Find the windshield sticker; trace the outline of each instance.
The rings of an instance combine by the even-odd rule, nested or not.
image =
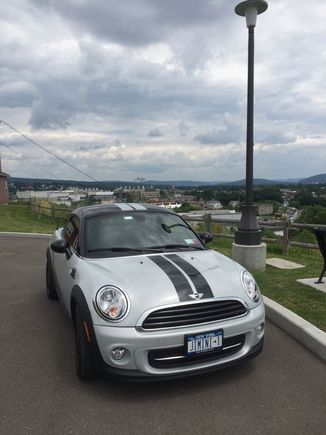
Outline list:
[[[195,244],[196,242],[196,240],[192,239],[184,239],[184,241],[188,244]]]

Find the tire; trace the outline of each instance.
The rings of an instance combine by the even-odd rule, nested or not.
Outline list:
[[[46,293],[49,300],[56,300],[58,299],[58,295],[55,286],[54,279],[51,267],[49,258],[47,256],[46,271]]]
[[[84,381],[92,379],[95,377],[95,372],[92,352],[92,348],[91,344],[88,340],[84,326],[83,322],[86,322],[83,318],[81,308],[77,305],[76,305],[73,316],[74,320],[75,342],[75,351],[76,369],[76,373],[79,378]]]

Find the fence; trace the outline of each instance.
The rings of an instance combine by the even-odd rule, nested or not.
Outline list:
[[[263,237],[262,240],[269,243],[277,243],[282,244],[282,250],[284,255],[287,255],[289,250],[289,246],[294,246],[311,249],[319,249],[318,244],[305,243],[301,242],[291,241],[289,235],[289,230],[293,228],[298,229],[306,229],[311,230],[317,226],[326,230],[326,225],[319,225],[292,223],[286,214],[283,219],[270,221],[258,220],[258,222],[260,229],[270,229],[274,231],[282,231],[283,235],[280,239],[275,238]],[[55,204],[49,204],[48,202],[44,201],[31,200],[31,211],[39,216],[46,216],[51,218],[59,227],[59,222],[62,224],[70,215],[71,209],[59,207]],[[215,223],[233,228],[237,227],[238,222],[231,220],[218,218],[218,216],[210,213],[205,213],[198,215],[186,214],[182,214],[183,218],[190,224],[203,224],[205,231],[212,232],[212,224]],[[218,233],[212,233],[215,238],[225,238],[234,239],[234,234]]]
[[[51,204],[45,201],[30,200],[30,205],[32,213],[33,213],[39,216],[44,216],[49,217],[56,222],[58,228],[60,221],[61,225],[65,220],[67,220],[72,210],[68,208],[58,207],[57,204]]]
[[[317,227],[326,229],[326,225],[301,224],[297,223],[292,223],[289,219],[287,215],[281,220],[276,220],[270,221],[258,220],[259,229],[270,229],[274,231],[282,231],[283,235],[280,239],[275,238],[263,237],[263,242],[274,243],[278,243],[282,244],[282,250],[284,255],[287,255],[289,250],[289,246],[294,246],[311,249],[319,249],[318,244],[291,241],[289,235],[289,230],[293,228],[296,229],[306,229],[311,230]],[[211,232],[214,237],[234,239],[234,234],[216,233],[212,232],[212,224],[216,223],[223,226],[233,227],[231,228],[237,227],[238,222],[226,219],[219,219],[217,215],[207,213],[200,215],[192,215],[182,214],[183,218],[190,224],[196,223],[204,226],[205,231]]]

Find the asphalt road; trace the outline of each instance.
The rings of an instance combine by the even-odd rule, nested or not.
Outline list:
[[[326,365],[298,343],[272,324],[268,322],[264,352],[257,359],[242,366],[202,376],[175,381],[145,384],[131,384],[108,380],[99,380],[89,383],[82,383],[75,377],[72,329],[59,304],[46,300],[44,279],[46,240],[38,239],[0,237],[0,271],[1,367],[0,391],[1,397],[0,434],[9,434],[202,434],[326,434]]]

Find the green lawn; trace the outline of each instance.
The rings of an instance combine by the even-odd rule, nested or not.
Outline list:
[[[268,266],[266,272],[258,272],[254,274],[261,289],[263,294],[281,304],[304,318],[324,331],[326,331],[326,294],[300,284],[295,281],[299,278],[309,278],[319,276],[322,266],[322,258],[320,252],[316,250],[306,249],[291,247],[288,256],[283,256],[281,246],[276,244],[268,244],[268,257],[275,257],[284,258],[307,266],[303,269],[289,270],[283,270]],[[0,231],[29,232],[52,233],[56,227],[56,222],[53,222],[51,218],[34,216],[31,211],[29,205],[23,204],[12,204],[0,206]],[[215,238],[210,247],[228,256],[231,256],[232,239]],[[62,225],[62,221],[58,224]]]
[[[24,232],[51,233],[55,230],[56,226],[56,222],[52,221],[52,219],[48,217],[38,217],[32,214],[31,210],[28,204],[11,204],[7,205],[0,205],[0,231],[7,232],[7,231],[18,232]]]
[[[322,330],[326,332],[326,294],[304,285],[297,283],[295,279],[306,278],[319,277],[323,263],[322,257],[319,250],[306,249],[295,247],[291,247],[288,256],[283,256],[281,246],[276,244],[269,244],[267,251],[267,256],[282,258],[307,266],[305,268],[290,270],[284,270],[272,267],[267,265],[266,272],[256,272],[254,275],[258,283],[263,294],[284,306],[310,322]],[[209,246],[230,257],[231,255],[232,240],[226,239],[214,239],[214,242]]]

